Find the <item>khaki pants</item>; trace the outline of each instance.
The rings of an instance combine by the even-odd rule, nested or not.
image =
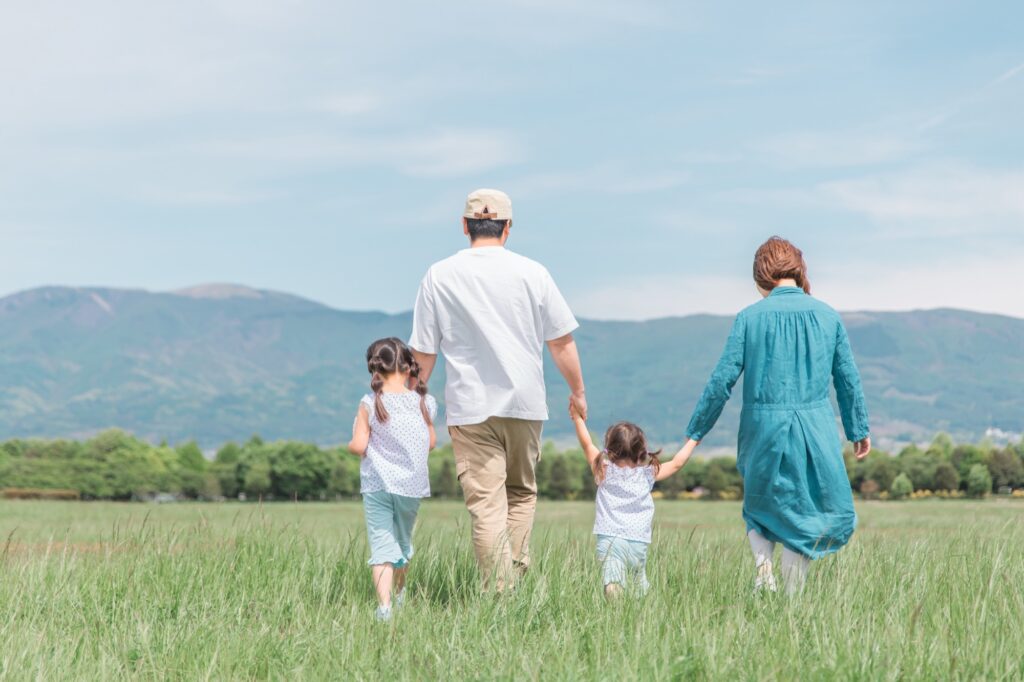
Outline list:
[[[474,550],[486,590],[492,586],[500,592],[525,571],[529,563],[529,541],[534,519],[537,497],[535,469],[540,457],[542,422],[490,416],[484,423],[449,428],[453,446],[457,474],[462,487],[467,508],[471,515]]]

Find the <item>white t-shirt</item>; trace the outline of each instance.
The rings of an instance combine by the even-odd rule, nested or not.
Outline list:
[[[388,413],[388,420],[382,423],[377,419],[373,394],[367,394],[361,401],[369,415],[370,435],[365,455],[360,465],[361,493],[384,492],[408,497],[421,498],[430,496],[428,469],[428,457],[430,445],[429,426],[423,417],[419,394],[410,391],[403,393],[382,393],[383,404]],[[426,405],[432,420],[436,417],[437,405],[433,397],[427,394]]]
[[[655,472],[653,466],[621,467],[604,459],[604,479],[597,489],[595,522],[593,533],[647,543],[651,542],[654,502],[651,492],[655,481]]]
[[[543,421],[548,418],[543,372],[543,349],[545,342],[564,336],[579,327],[576,320],[547,270],[538,263],[499,246],[466,249],[431,266],[421,284],[414,311],[413,332],[409,345],[420,353],[443,354],[446,362],[447,382],[445,393],[448,426],[478,424],[493,416]]]

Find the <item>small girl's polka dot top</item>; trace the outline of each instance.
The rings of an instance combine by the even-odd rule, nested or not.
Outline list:
[[[365,456],[360,466],[361,482],[361,493],[384,492],[410,497],[420,498],[429,497],[430,492],[427,460],[429,452],[429,428],[422,415],[419,394],[411,391],[406,393],[382,393],[382,400],[390,418],[382,424],[376,417],[373,394],[365,395],[361,402],[369,414],[370,436]],[[432,421],[436,420],[437,406],[434,396],[427,395],[426,404]]]
[[[596,512],[593,533],[597,535],[605,535],[624,539],[650,543],[654,509],[654,502],[651,493],[655,480],[654,466],[621,467],[603,458],[604,479],[598,487],[596,498]]]

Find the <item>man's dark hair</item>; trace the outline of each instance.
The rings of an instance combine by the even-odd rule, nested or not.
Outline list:
[[[470,238],[474,241],[480,238],[500,238],[508,224],[509,220],[476,219],[467,218],[467,225]]]

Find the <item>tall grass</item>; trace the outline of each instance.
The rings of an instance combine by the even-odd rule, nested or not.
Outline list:
[[[411,570],[409,602],[390,624],[375,623],[362,517],[359,505],[128,505],[45,502],[0,502],[4,547],[0,583],[0,676],[12,679],[386,679],[680,679],[1024,679],[1024,504],[993,502],[874,503],[861,505],[861,524],[853,543],[837,556],[815,563],[806,592],[797,598],[751,593],[752,567],[736,503],[659,503],[648,572],[653,588],[644,600],[603,601],[590,533],[591,505],[541,502],[530,574],[513,595],[479,595],[465,512],[459,504],[430,502],[423,506]]]

